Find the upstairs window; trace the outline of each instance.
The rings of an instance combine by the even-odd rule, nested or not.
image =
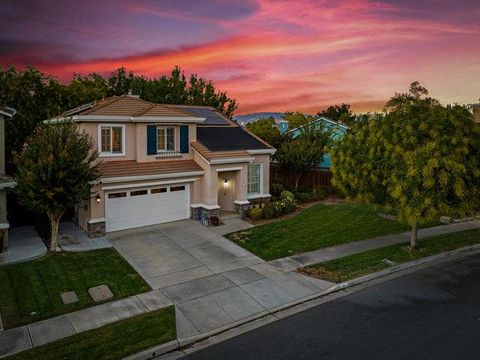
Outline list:
[[[124,130],[125,129],[124,125],[100,125],[99,135],[100,141],[100,156],[124,156],[124,135],[125,137]]]
[[[175,128],[173,127],[157,127],[157,152],[175,151]]]
[[[253,195],[260,194],[261,192],[261,164],[253,164],[248,166],[247,185],[247,191],[248,195]]]

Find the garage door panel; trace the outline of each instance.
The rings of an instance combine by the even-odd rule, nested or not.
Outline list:
[[[110,193],[116,193],[127,192],[127,196],[110,198],[107,193],[106,200],[106,222],[107,232],[157,224],[189,218],[189,186],[185,184],[185,190],[176,191],[170,192],[170,186],[164,186],[169,190],[165,192],[150,193],[152,188],[146,188],[149,192],[145,195],[132,196],[131,191],[143,190],[143,188],[132,190],[119,190]],[[159,187],[153,187],[155,190]]]

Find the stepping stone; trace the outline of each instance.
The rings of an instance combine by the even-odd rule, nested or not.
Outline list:
[[[113,297],[113,294],[110,289],[106,284],[105,284],[94,287],[90,288],[89,287],[88,291],[90,295],[95,302],[100,302],[109,299]]]
[[[69,292],[64,292],[60,294],[63,304],[70,304],[75,303],[79,301],[79,299],[75,291],[67,291]]]

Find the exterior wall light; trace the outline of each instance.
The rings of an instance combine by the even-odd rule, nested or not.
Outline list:
[[[97,194],[95,198],[97,203],[100,203],[101,201],[101,199],[100,194]]]
[[[227,179],[225,179],[223,185],[224,189],[228,189],[229,185],[229,183]]]

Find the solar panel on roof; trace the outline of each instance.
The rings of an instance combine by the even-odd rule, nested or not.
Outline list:
[[[188,112],[201,117],[205,117],[207,119],[201,124],[208,125],[225,125],[230,123],[217,112],[209,108],[207,108],[182,106],[177,108],[179,109]]]

